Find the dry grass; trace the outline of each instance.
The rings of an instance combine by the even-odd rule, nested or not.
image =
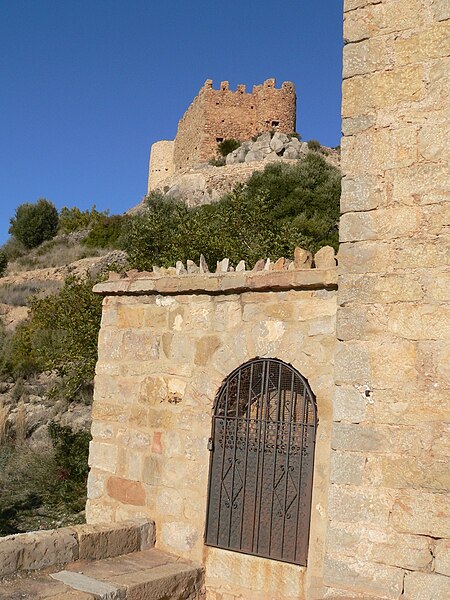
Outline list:
[[[16,422],[16,444],[21,444],[25,441],[26,437],[26,411],[24,401],[20,400],[17,407]]]
[[[83,258],[100,256],[106,254],[108,250],[97,248],[90,248],[81,244],[78,240],[69,240],[66,236],[62,236],[46,242],[37,248],[11,262],[8,268],[8,273],[23,272],[23,271],[47,268],[53,268],[70,264]]]
[[[4,404],[3,400],[0,398],[0,447],[6,443],[7,435],[7,426],[8,412],[8,408]]]
[[[29,298],[34,295],[43,296],[55,293],[62,287],[63,282],[52,280],[31,280],[23,283],[15,284],[7,283],[9,284],[0,285],[0,303],[6,304],[12,306],[27,306]]]

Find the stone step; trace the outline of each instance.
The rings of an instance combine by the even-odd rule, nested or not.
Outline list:
[[[23,577],[0,585],[0,600],[156,600],[204,600],[204,568],[190,563],[180,558],[153,548],[126,555],[91,562],[82,560],[68,564],[64,570],[45,574],[41,572],[28,578]]]
[[[64,571],[50,575],[55,579],[79,591],[90,593],[102,600],[161,600],[169,598],[173,600],[195,600],[200,597],[204,582],[204,567],[195,566],[180,558],[153,548],[147,550],[117,557],[92,562],[84,561],[79,561],[69,564]]]

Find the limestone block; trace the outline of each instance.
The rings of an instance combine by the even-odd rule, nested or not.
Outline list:
[[[450,19],[450,8],[449,3],[445,0],[433,0],[433,8],[434,16],[437,21],[441,21],[445,20]]]
[[[435,559],[434,570],[438,573],[443,575],[450,576],[450,540],[438,540],[435,545],[434,552]]]
[[[394,48],[396,64],[401,65],[423,62],[434,59],[450,55],[450,28],[448,22],[438,22],[433,26],[403,38],[398,38],[395,43]]]
[[[386,303],[403,301],[407,302],[420,301],[424,296],[424,283],[419,272],[407,273],[403,272],[399,274],[394,273],[378,274],[342,274],[339,280],[338,300],[341,305],[357,301],[362,304]],[[445,277],[434,277],[430,283],[431,289],[429,293],[434,297],[434,293],[440,298],[441,294],[445,294]],[[444,282],[442,286],[436,280]]]
[[[325,585],[339,586],[342,589],[367,594],[371,594],[377,597],[395,600],[399,599],[403,586],[403,571],[399,568],[366,562],[357,559],[326,557],[324,568],[324,581]]]
[[[416,458],[414,461],[410,456],[386,455],[368,456],[365,471],[366,482],[372,486],[378,486],[388,488],[413,488],[439,492],[444,492],[450,488],[450,475],[448,467],[448,461],[444,460],[421,458]]]
[[[200,536],[199,531],[193,524],[180,521],[174,521],[170,522],[166,522],[162,524],[158,538],[159,542],[166,548],[170,548],[174,552],[179,553],[187,552],[193,549],[199,540]]]
[[[118,466],[118,447],[115,445],[91,441],[89,451],[89,466],[104,471],[115,473]]]
[[[440,598],[444,599],[448,595],[449,585],[449,578],[438,574],[413,572],[408,572],[405,576],[403,596],[405,600],[436,600]]]
[[[446,494],[433,493],[429,493],[418,490],[403,490],[397,497],[392,509],[391,522],[396,531],[408,533],[427,535],[439,538],[450,538],[450,521],[448,518],[448,499]]]
[[[342,215],[340,223],[340,241],[344,242],[364,240],[374,240],[378,239],[387,240],[391,238],[407,237],[413,235],[420,227],[422,215],[421,210],[408,207],[403,208],[381,209],[368,212],[347,213]]]
[[[415,204],[430,193],[435,193],[448,191],[448,170],[446,164],[434,163],[423,163],[395,169],[392,174],[392,199],[396,202],[401,202],[404,204]],[[434,144],[440,145],[440,135],[439,134],[434,142],[427,137],[427,131],[418,139],[425,154],[432,155],[434,152]]]
[[[336,335],[339,340],[367,340],[386,331],[388,320],[388,312],[383,306],[377,305],[356,305],[341,307],[338,312],[336,326]]]
[[[100,498],[104,495],[105,491],[105,474],[92,468],[89,472],[87,484],[87,494],[88,498],[92,499],[96,499]]]
[[[364,470],[366,461],[366,457],[364,454],[334,451],[333,451],[331,455],[330,480],[333,483],[355,485],[360,485],[363,480]]]
[[[380,527],[387,527],[390,513],[394,500],[393,492],[388,491],[377,488],[368,488],[344,485],[332,484],[330,488],[329,499],[329,516],[331,520],[343,523],[358,523]]]
[[[395,69],[391,71],[382,71],[369,75],[352,77],[343,81],[343,117],[352,117],[365,114],[372,109],[381,109],[397,105],[406,102],[417,102],[423,99],[425,94],[425,88],[422,64]]]
[[[349,136],[368,129],[373,126],[375,122],[375,118],[373,114],[367,114],[351,118],[344,118],[342,121],[342,132],[344,136]]]
[[[364,392],[359,390],[352,386],[336,386],[333,406],[333,421],[345,421],[351,423],[359,423],[365,420],[366,412],[367,399],[364,395]]]
[[[144,329],[126,329],[123,334],[123,339],[121,349],[121,357],[124,359],[132,359],[136,361],[143,360],[157,359],[159,356],[159,350],[160,344],[159,340],[152,331]]]
[[[380,176],[373,175],[365,173],[359,173],[355,179],[348,176],[344,177],[342,181],[341,210],[343,213],[351,211],[363,211],[381,207],[387,203],[386,192],[382,184],[383,180]]]
[[[350,343],[337,343],[335,361],[335,375],[337,384],[353,383],[358,384],[362,384],[371,381],[371,373],[368,349],[364,343],[355,341]]]
[[[139,551],[149,547],[153,546],[154,534],[154,523],[149,521],[143,520],[139,521],[127,521],[122,523],[90,525],[81,525],[76,527],[79,549],[79,558],[86,560],[99,560]]]
[[[450,307],[433,305],[421,304],[419,305],[406,303],[392,306],[389,311],[389,317],[388,330],[397,336],[415,340],[426,339],[445,339],[450,338]]]
[[[220,348],[221,344],[221,340],[219,336],[212,334],[214,335],[204,336],[196,341],[196,348],[194,362],[197,366],[202,366],[206,365],[213,356],[216,351]]]
[[[364,425],[360,424],[339,423],[335,423],[333,427],[332,448],[339,450],[345,450],[355,452],[378,453],[406,453],[415,456],[420,455],[423,450],[424,441],[420,430],[413,427],[396,426],[377,424]]]
[[[20,570],[37,570],[58,564],[66,564],[78,558],[78,548],[75,532],[69,528],[35,532],[4,537],[0,539],[0,576],[6,576]]]
[[[384,68],[388,66],[392,67],[394,61],[389,52],[390,48],[385,38],[373,38],[360,41],[356,43],[346,44],[343,51],[343,77],[344,79],[358,75],[364,75]]]

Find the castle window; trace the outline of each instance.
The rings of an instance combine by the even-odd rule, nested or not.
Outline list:
[[[317,420],[315,399],[307,382],[292,366],[274,358],[257,358],[242,365],[225,379],[216,396],[209,449],[211,450],[205,544],[212,546],[306,566],[309,534],[315,437]]]
[[[280,122],[276,120],[272,120],[271,124],[273,128],[274,127],[278,127],[280,123]]]

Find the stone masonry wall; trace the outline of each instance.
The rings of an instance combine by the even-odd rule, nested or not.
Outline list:
[[[328,488],[335,335],[336,273],[334,258],[325,259],[331,269],[309,268],[279,271],[280,260],[274,266],[275,270],[227,272],[228,262],[219,263],[217,273],[170,275],[170,268],[163,275],[130,273],[130,277],[100,284],[95,288],[104,298],[95,386],[87,511],[87,522],[115,522],[130,518],[150,518],[156,521],[157,547],[206,565],[209,600],[296,600],[316,597],[312,591],[322,577]],[[213,401],[222,381],[238,366],[256,356],[278,358],[293,365],[308,381],[317,399],[319,421],[316,446],[308,568],[208,547],[203,543],[206,510],[209,455],[207,441],[210,435]],[[329,253],[324,251],[314,257],[318,267]]]
[[[247,93],[244,85],[239,85],[236,91],[229,90],[228,82],[221,82],[219,91],[212,88],[212,80],[207,80],[179,123],[175,141],[174,158],[175,170],[207,161],[216,155],[218,140],[230,138],[246,140],[259,133],[275,129],[285,133],[295,132],[296,120],[296,97],[294,85],[290,82],[284,82],[280,89],[275,88],[275,79],[267,79],[263,85],[254,86],[252,93]]]
[[[161,181],[173,175],[174,171],[174,162],[173,158],[174,152],[174,142],[165,140],[163,141],[158,141],[152,145],[149,162],[148,179],[148,193],[157,188]]]
[[[345,0],[345,4],[342,162],[343,182],[337,325],[336,385],[333,420],[331,481],[326,565],[324,570],[325,598],[435,600],[448,597],[450,519],[448,513],[449,471],[448,467],[450,375],[450,205],[448,193],[450,62],[450,2],[443,0]]]

